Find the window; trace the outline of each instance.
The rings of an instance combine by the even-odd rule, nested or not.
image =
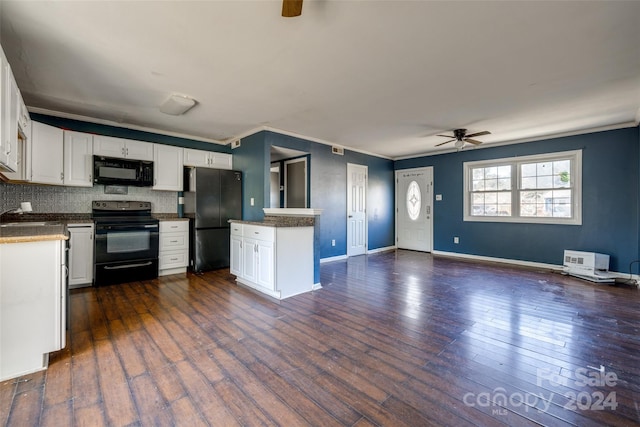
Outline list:
[[[566,152],[464,163],[464,191],[465,195],[464,206],[464,221],[486,221],[566,224],[581,225],[581,150]]]
[[[418,219],[422,207],[421,198],[421,194],[420,187],[416,181],[412,181],[409,185],[406,193],[407,213],[410,219],[414,221]]]

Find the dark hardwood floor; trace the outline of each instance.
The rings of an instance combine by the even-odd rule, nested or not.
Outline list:
[[[71,291],[71,323],[66,350],[52,354],[49,370],[0,383],[0,424],[15,426],[116,426],[231,425],[332,426],[440,426],[607,425],[630,426],[640,424],[640,292],[636,288],[596,284],[550,272],[493,264],[481,264],[408,251],[395,251],[328,263],[321,265],[322,290],[278,301],[236,285],[228,271],[169,276],[150,281]]]

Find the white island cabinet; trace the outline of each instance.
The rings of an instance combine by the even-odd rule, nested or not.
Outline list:
[[[314,290],[313,226],[283,226],[261,225],[235,221],[231,223],[230,272],[237,276],[237,282],[278,299],[282,299]]]
[[[0,244],[0,381],[20,376],[47,368],[49,353],[65,347],[66,311],[66,273],[65,256],[66,240],[46,240]]]

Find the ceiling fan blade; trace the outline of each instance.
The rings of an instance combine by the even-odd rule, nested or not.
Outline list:
[[[485,135],[491,134],[491,132],[487,131],[483,131],[475,133],[468,135],[465,136],[467,137],[475,137]]]
[[[302,9],[303,0],[283,0],[282,9],[282,17],[295,17],[301,15]]]
[[[482,142],[480,141],[475,140],[468,138],[464,138],[464,141],[476,145],[482,144]]]
[[[435,147],[437,147],[451,142],[457,140],[455,139],[451,139],[451,140],[440,143],[435,145]],[[441,136],[443,135],[438,135]]]
[[[455,136],[451,135],[435,135],[437,136],[450,138],[454,138],[455,140]]]

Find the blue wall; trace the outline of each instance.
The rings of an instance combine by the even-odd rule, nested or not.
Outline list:
[[[640,140],[638,127],[476,150],[465,150],[455,153],[396,161],[395,169],[403,169],[430,166],[434,166],[434,194],[442,194],[443,200],[434,202],[434,250],[546,263],[558,265],[562,264],[563,249],[570,249],[599,252],[611,255],[610,270],[629,273],[629,263],[639,258],[640,253],[639,230],[639,195],[640,175],[639,152]],[[583,149],[582,225],[567,225],[473,222],[463,222],[463,162],[511,157],[570,150]],[[453,244],[453,236],[460,236],[460,244]]]
[[[270,150],[271,146],[289,148],[309,153],[310,191],[310,207],[324,210],[320,218],[320,258],[346,255],[347,163],[354,163],[368,166],[368,199],[367,203],[368,225],[368,250],[394,246],[394,178],[393,161],[346,150],[344,156],[332,154],[330,146],[290,136],[267,131],[263,131],[242,139],[240,147],[233,150],[234,168],[244,172],[244,203],[243,220],[261,220],[264,216],[262,208],[269,206],[269,184]],[[249,201],[254,196],[255,205],[251,207]],[[336,246],[331,246],[331,239],[336,239]]]

